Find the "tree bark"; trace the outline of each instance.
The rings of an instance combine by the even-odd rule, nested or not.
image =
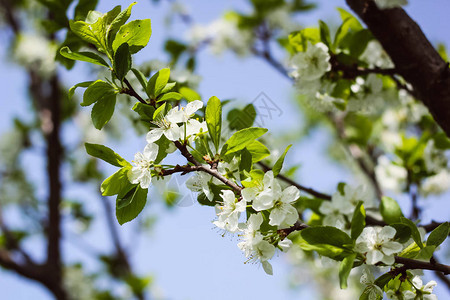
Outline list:
[[[409,16],[403,9],[399,8],[380,10],[372,0],[345,0],[350,8],[364,21],[368,28],[378,40],[391,58],[399,75],[400,75],[413,86],[415,94],[427,107],[437,123],[450,138],[450,70],[448,64],[439,54],[426,37],[418,25]]]

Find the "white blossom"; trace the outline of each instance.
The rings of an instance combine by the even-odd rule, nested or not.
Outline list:
[[[151,182],[151,170],[153,166],[158,153],[159,148],[157,144],[152,143],[145,146],[143,153],[138,152],[135,155],[133,163],[136,164],[132,168],[128,173],[128,178],[131,183],[136,184],[140,184],[141,188],[146,189],[150,186]]]
[[[390,68],[395,67],[391,60],[388,54],[384,50],[379,42],[375,40],[373,40],[368,43],[366,48],[360,57],[360,59],[368,63],[370,68],[376,67],[383,68]]]
[[[373,274],[372,273],[368,268],[365,268],[362,275],[360,279],[360,283],[365,285],[366,286],[363,292],[363,294],[367,294],[367,299],[370,300],[377,300],[378,298],[383,296],[383,292],[381,288],[377,285],[374,283],[375,279]]]
[[[184,138],[188,139],[189,143],[192,144],[199,133],[202,133],[207,132],[207,125],[205,121],[201,122],[195,119],[189,119],[184,126],[187,126],[185,131],[186,137]],[[181,135],[184,136],[184,127],[182,127],[181,131]]]
[[[248,202],[252,201],[252,206],[255,210],[260,211],[269,209],[273,207],[275,199],[281,194],[281,187],[275,178],[272,171],[267,171],[264,175],[262,182],[263,183],[253,187],[244,188],[241,193],[243,198]]]
[[[37,71],[43,76],[48,77],[53,74],[56,68],[55,58],[55,54],[57,50],[57,45],[43,37],[38,35],[19,35],[16,41],[13,53],[15,59],[20,63],[28,67],[31,67]]]
[[[238,247],[244,252],[246,257],[248,257],[252,254],[254,245],[258,243],[263,240],[263,236],[259,231],[261,225],[263,221],[262,213],[252,214],[244,225],[242,237],[242,241],[238,243]]]
[[[389,9],[403,6],[404,5],[408,4],[408,1],[406,0],[375,0],[375,2],[380,9]]]
[[[412,280],[413,287],[416,291],[414,292],[410,290],[404,292],[404,299],[407,300],[423,299],[424,300],[437,300],[437,296],[433,294],[432,293],[434,288],[437,284],[434,280],[429,282],[424,286],[422,280],[419,276],[415,276]]]
[[[365,80],[361,77],[357,77],[354,84],[350,88],[354,95],[349,99],[347,107],[349,111],[356,111],[369,114],[378,111],[382,107],[383,101],[381,93],[383,87],[383,83],[381,79],[375,74],[369,74]]]
[[[194,192],[203,192],[210,201],[212,201],[214,197],[213,193],[210,189],[208,183],[209,182],[216,184],[220,184],[220,181],[216,178],[211,175],[204,172],[197,172],[187,180],[185,184],[187,188]],[[207,165],[205,165],[206,168],[210,167]]]
[[[175,123],[184,123],[188,121],[199,109],[203,107],[203,102],[199,100],[195,100],[195,101],[190,102],[185,106],[187,107],[175,107],[170,110],[167,115],[170,120]]]
[[[425,179],[422,184],[420,188],[423,195],[426,196],[433,194],[438,195],[443,193],[447,191],[450,187],[450,172],[444,169],[437,174],[426,178]]]
[[[339,191],[334,193],[332,197],[331,201],[323,201],[320,207],[319,206],[319,211],[324,214],[323,225],[332,226],[342,229],[345,227],[346,221],[344,216],[353,213],[353,208],[350,201],[348,201],[345,197],[341,195]]]
[[[269,218],[270,219],[269,224],[278,226],[282,225],[284,227],[291,226],[297,221],[299,216],[297,210],[291,203],[295,202],[300,196],[299,190],[295,186],[290,186],[283,190],[281,195],[274,203],[274,208],[271,210]]]
[[[366,255],[366,264],[373,265],[379,262],[382,262],[388,265],[392,265],[394,262],[394,254],[399,253],[403,248],[402,244],[392,241],[397,231],[392,227],[387,226],[383,227],[368,227],[364,228],[362,233],[356,240],[355,250]]]
[[[221,197],[223,200],[223,205],[217,206],[218,210],[220,211],[218,214],[218,220],[213,223],[218,227],[224,229],[230,232],[234,232],[238,231],[238,220],[241,213],[245,211],[246,207],[246,203],[245,200],[238,201],[233,191],[229,190],[224,190],[221,195]]]
[[[375,172],[377,179],[380,184],[382,188],[398,192],[402,190],[406,183],[407,173],[406,169],[400,166],[394,164],[385,156],[383,155],[378,158],[378,163],[375,168]]]
[[[299,52],[293,56],[290,62],[290,66],[292,67],[293,71],[290,72],[290,76],[296,79],[300,78],[307,81],[319,79],[321,77],[327,72],[331,70],[331,64],[329,63],[330,57],[328,51],[328,47],[324,44],[319,42],[319,43],[313,45],[308,42],[307,50],[304,52]]]

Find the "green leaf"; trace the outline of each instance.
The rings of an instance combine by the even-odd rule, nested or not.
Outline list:
[[[130,70],[131,69],[132,61],[131,54],[129,50],[129,45],[126,43],[122,43],[117,50],[114,55],[114,59],[113,66],[115,74],[120,81],[122,81]]]
[[[288,151],[292,145],[292,144],[286,148],[284,152],[278,159],[275,163],[272,169],[274,177],[276,177],[281,171],[284,161],[286,155]]]
[[[176,86],[176,82],[171,82],[173,83],[167,83],[165,87],[162,89],[161,94],[167,93],[171,90]],[[180,94],[179,93],[180,97],[178,100],[179,100],[184,96]]]
[[[261,136],[269,130],[263,128],[253,127],[249,127],[251,128],[246,128],[236,132],[229,139],[226,143],[227,146],[225,155],[239,151],[246,147],[249,144]]]
[[[411,237],[411,230],[409,226],[401,223],[392,223],[388,225],[392,227],[396,230],[396,236],[395,234],[394,240],[398,241],[400,243],[404,243],[408,241]]]
[[[315,250],[320,254],[334,259],[341,260],[349,254],[353,253],[353,240],[344,232],[334,227],[330,226],[315,226],[303,229],[300,233],[301,236],[304,241],[305,242],[299,245],[305,250]]]
[[[118,91],[110,84],[101,80],[97,80],[88,87],[85,92],[83,96],[83,102],[80,104],[83,106],[88,106],[104,98],[108,98],[118,93]]]
[[[73,96],[75,92],[76,88],[81,87],[86,88],[90,86],[93,82],[94,81],[85,81],[87,82],[82,82],[75,85],[70,88],[68,92],[68,97],[70,100]]]
[[[132,7],[137,3],[135,2],[134,2],[129,5],[127,9],[120,12],[114,19],[110,25],[107,30],[107,35],[110,46],[115,36],[122,25],[124,25],[129,18],[131,14],[131,11]]]
[[[145,76],[141,71],[134,68],[131,68],[131,70],[140,83],[144,91],[146,90],[147,84],[147,80]]]
[[[161,92],[165,87],[167,84],[170,77],[170,69],[168,68],[164,68],[155,73],[149,80],[147,86],[146,91],[149,97],[154,98],[158,97]]]
[[[355,210],[352,218],[351,227],[351,239],[356,240],[363,230],[366,224],[365,219],[366,215],[365,210],[363,205],[363,201],[360,201],[355,208]]]
[[[233,109],[229,112],[227,116],[227,120],[229,121],[229,126],[231,129],[238,130],[244,129],[252,126],[255,120],[256,116],[256,111],[253,104],[249,104],[246,106],[241,110],[237,109]]]
[[[393,276],[388,272],[378,277],[374,282],[374,283],[382,289],[383,289],[386,284],[392,279],[393,279]]]
[[[400,222],[400,218],[404,216],[399,205],[396,200],[393,199],[389,197],[384,196],[381,200],[380,205],[380,212],[382,216],[384,221],[389,224],[393,223],[397,223]]]
[[[86,152],[90,155],[97,158],[101,159],[110,164],[114,166],[121,167],[125,167],[132,166],[127,161],[118,154],[116,153],[111,149],[103,145],[97,144],[85,143]]]
[[[400,217],[400,222],[410,227],[412,236],[413,239],[416,243],[421,249],[424,247],[420,234],[416,225],[413,221],[404,217]]]
[[[270,155],[270,152],[266,146],[260,142],[256,140],[254,140],[254,141],[247,145],[245,148],[250,152],[252,160],[252,163],[255,163],[265,158]]]
[[[153,120],[153,115],[155,111],[155,108],[152,106],[144,104],[140,102],[136,102],[132,109],[139,114],[139,115],[143,121],[149,121],[149,122]]]
[[[181,87],[179,90],[179,91],[188,102],[191,102],[197,100],[201,100],[201,96],[195,91],[187,87]]]
[[[106,179],[105,179],[101,185],[101,191],[103,196],[111,196],[126,192],[130,190],[133,186],[130,182],[128,178],[128,173],[130,169],[130,165],[125,167],[123,167]]]
[[[436,246],[431,245],[427,245],[421,249],[415,258],[415,259],[429,261],[433,255],[434,251],[436,250]]]
[[[243,171],[250,172],[252,168],[252,156],[250,152],[245,148],[242,150],[241,151],[241,155],[240,159],[239,168],[240,172],[245,172]]]
[[[113,95],[108,97],[103,97],[103,98],[96,102],[92,109],[91,116],[91,118],[95,127],[95,128],[100,129],[99,130],[103,128],[103,126],[107,124],[111,118],[114,112],[116,101],[116,97],[117,96]]]
[[[130,50],[132,54],[136,53],[146,46],[149,41],[151,34],[151,19],[146,19],[144,20],[135,20],[128,23],[120,27],[119,31],[118,31],[112,44],[113,51],[116,52],[120,45],[124,43],[128,43]]]
[[[320,32],[320,37],[322,42],[329,47],[331,46],[331,39],[330,32],[329,28],[327,24],[321,20],[319,20]]]
[[[320,42],[320,32],[319,28],[305,28],[303,30],[291,33],[289,36],[289,44],[298,52],[302,52],[306,51],[309,41],[311,44],[315,44],[319,42]]]
[[[181,100],[183,96],[179,93],[175,92],[168,92],[170,93],[161,94],[158,98],[157,102],[168,101],[177,101]]]
[[[136,187],[129,191],[126,195],[122,197],[119,195],[116,201],[116,217],[120,225],[130,221],[136,218],[146,205],[148,189],[142,189],[138,184]]]
[[[356,257],[356,253],[354,253],[344,258],[341,263],[339,267],[339,271],[340,287],[342,289],[346,289],[348,285],[347,286],[347,281],[350,274],[350,272],[353,267],[353,263]]]
[[[222,109],[220,100],[216,96],[212,96],[209,100],[206,107],[205,116],[206,121],[209,134],[214,145],[217,153],[219,152],[219,145],[221,137],[222,113]]]
[[[68,58],[69,59],[83,61],[91,63],[98,65],[104,66],[108,68],[110,67],[106,61],[101,57],[95,53],[91,52],[72,52],[67,46],[60,48],[60,54],[64,57]]]
[[[373,36],[369,29],[364,29],[359,31],[352,35],[351,40],[349,44],[350,55],[357,58],[363,53],[366,48],[368,44],[373,38]]]
[[[446,222],[441,224],[431,232],[427,240],[426,245],[429,246],[433,246],[437,247],[445,241],[449,234],[450,229],[450,225],[449,222]]]

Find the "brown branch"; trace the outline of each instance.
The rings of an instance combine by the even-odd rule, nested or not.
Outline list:
[[[134,97],[140,102],[147,105],[150,104],[146,102],[134,89],[130,83],[125,77],[123,81],[127,86],[127,89],[122,90],[121,93],[127,94]]]
[[[380,10],[373,1],[359,0],[345,0],[351,9],[364,21],[368,28],[381,44],[392,60],[399,75],[401,76],[412,85],[417,96],[428,108],[436,121],[446,133],[450,137],[450,70],[447,63],[434,48],[420,28],[409,16],[403,9],[399,8]]]
[[[187,149],[186,145],[185,145],[178,141],[175,141],[174,143],[184,157],[196,167],[198,171],[202,171],[207,173],[218,179],[226,185],[232,188],[237,195],[240,195],[243,188],[237,185],[237,184],[220,174],[217,170],[206,167],[199,163]]]
[[[332,53],[330,58],[330,62],[333,71],[341,71],[343,78],[349,79],[353,79],[359,76],[362,76],[370,74],[377,74],[384,75],[393,76],[397,74],[397,70],[394,68],[387,68],[385,69],[377,67],[371,68],[364,68],[357,65],[358,64],[352,65],[347,65],[338,61],[337,56]]]
[[[395,262],[403,265],[404,268],[409,269],[431,270],[440,272],[446,275],[450,274],[450,266],[442,264],[436,263],[426,262],[412,259],[396,256],[395,258]]]

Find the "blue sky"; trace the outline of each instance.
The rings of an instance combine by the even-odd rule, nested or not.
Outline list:
[[[146,209],[154,211],[159,219],[152,233],[139,238],[139,242],[130,239],[133,225],[125,225],[119,229],[129,249],[133,250],[133,263],[141,274],[155,275],[155,283],[169,299],[286,299],[313,298],[308,289],[292,291],[288,287],[288,269],[282,256],[274,259],[274,276],[268,276],[256,265],[244,265],[245,258],[236,245],[237,239],[230,236],[223,237],[213,227],[211,221],[214,217],[214,210],[196,204],[167,211],[158,202],[157,195],[153,192]],[[203,78],[199,89],[205,100],[214,94],[221,99],[236,98],[248,104],[261,92],[265,93],[281,107],[283,115],[268,122],[267,127],[274,133],[285,133],[287,128],[298,125],[300,117],[290,100],[293,90],[289,82],[259,59],[239,59],[229,53],[217,58],[204,50],[199,61],[198,72]],[[289,163],[301,163],[302,167],[298,176],[302,183],[330,193],[338,181],[352,180],[348,173],[342,170],[326,157],[324,146],[327,138],[326,133],[320,132],[299,145],[295,145],[288,157]],[[0,133],[5,132],[11,125],[11,116],[24,115],[23,108],[28,107],[25,76],[21,70],[8,63],[3,59],[0,63],[0,83],[5,94],[1,101],[0,120]],[[164,26],[164,17],[169,8],[165,0],[158,6],[150,5],[151,1],[140,0],[134,8],[133,18],[151,18],[153,33],[149,46],[139,53],[138,60],[165,58],[162,48],[164,39],[168,35],[176,37],[184,34],[184,26],[176,23],[170,30]],[[445,0],[424,2],[415,0],[406,9],[420,25],[432,42],[444,42],[450,46],[450,37],[446,29],[450,28],[448,16],[450,3]],[[0,287],[3,299],[51,299],[48,293],[38,285],[7,272],[0,271]],[[245,1],[206,1],[194,0],[187,3],[194,19],[199,23],[206,24],[221,15],[225,9],[246,9]],[[304,26],[316,24],[318,18],[326,20],[337,20],[338,16],[334,9],[335,5],[345,7],[344,1],[322,1],[319,10],[300,18]],[[99,249],[109,249],[108,240],[104,236],[105,226],[100,212],[100,218],[96,227],[85,240]],[[446,200],[442,197],[431,204],[425,212],[425,222],[432,217],[441,221],[449,217]],[[143,138],[130,137],[126,145],[114,145],[115,150],[130,160],[136,151],[141,150],[145,142]],[[77,185],[64,190],[67,195],[82,196],[92,200],[91,211],[100,211],[100,203],[93,195],[96,190],[81,190]],[[89,79],[85,75],[88,68],[78,65],[72,73],[65,73],[64,79],[68,86]],[[40,169],[44,166],[36,154],[25,158],[31,163],[33,176],[39,182]],[[66,259],[73,262],[87,256],[68,243],[65,249]],[[107,11],[117,4],[127,5],[133,1],[101,1],[98,10]],[[0,40],[4,46],[6,38],[2,33]],[[5,49],[0,47],[0,53],[4,59]],[[441,284],[440,295],[444,296],[444,289]],[[281,151],[287,145],[277,145]],[[90,261],[93,267],[96,262]]]

